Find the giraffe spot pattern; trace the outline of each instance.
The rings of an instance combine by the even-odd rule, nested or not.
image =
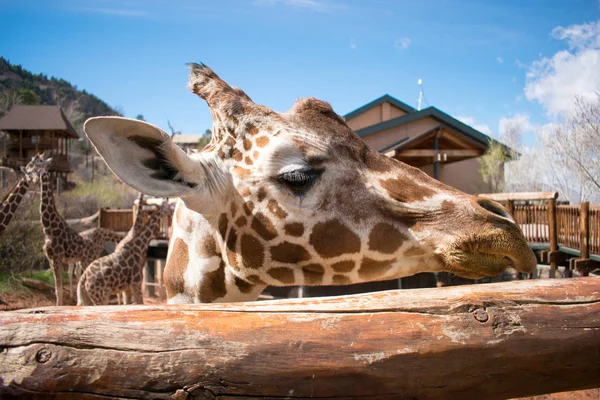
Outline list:
[[[270,251],[272,260],[284,263],[294,264],[299,262],[304,261],[310,260],[311,257],[310,254],[303,246],[285,241],[275,246],[271,247]]]
[[[218,230],[220,235],[223,240],[225,240],[225,236],[227,229],[228,223],[227,214],[224,213],[220,215],[218,223]]]
[[[392,254],[409,238],[404,234],[399,231],[393,226],[387,223],[381,222],[375,225],[371,231],[368,241],[368,246],[370,250],[377,251],[386,254]]]
[[[318,254],[325,258],[331,258],[344,254],[360,252],[361,239],[352,231],[347,227],[335,219],[315,224],[309,238],[309,242],[314,248]]]
[[[304,275],[305,284],[312,285],[318,285],[322,283],[324,274],[324,269],[322,265],[313,263],[302,267],[303,277]]]
[[[304,233],[304,225],[301,223],[289,223],[284,225],[284,230],[286,234],[295,237],[299,237],[303,235]]]
[[[381,277],[387,273],[391,268],[393,260],[378,261],[368,258],[364,258],[361,263],[360,269],[358,271],[359,276],[361,279],[368,280],[377,279]]]
[[[263,266],[264,258],[264,247],[258,239],[253,236],[247,234],[243,234],[241,240],[241,250],[242,260],[245,267],[251,269],[257,269]]]
[[[295,282],[294,275],[292,269],[284,267],[276,267],[271,269],[267,272],[271,277],[285,284],[291,284]]]
[[[172,297],[179,293],[184,293],[184,274],[189,262],[189,250],[187,244],[180,238],[176,238],[172,246],[171,252],[168,263],[165,268],[163,276],[167,292],[168,297]],[[104,278],[107,278],[113,273],[111,272]]]
[[[251,224],[251,228],[265,240],[271,240],[275,238],[278,233],[273,224],[269,218],[263,214],[259,212],[254,217]]]
[[[208,272],[203,275],[202,283],[199,289],[199,297],[201,302],[206,303],[210,303],[217,299],[226,295],[225,276],[225,266],[222,260],[219,266],[215,271]]]
[[[404,257],[415,257],[425,255],[425,250],[417,246],[412,246],[414,247],[411,247],[404,252]]]
[[[257,198],[258,202],[262,202],[265,198],[267,194],[266,190],[262,187],[260,187],[257,194]]]
[[[246,225],[247,221],[247,219],[246,217],[242,215],[243,216],[238,217],[235,222],[236,226],[240,228]]]
[[[241,179],[245,179],[249,177],[251,175],[251,171],[248,169],[237,166],[235,166],[234,169],[235,174]]]
[[[243,209],[246,215],[249,216],[251,215],[254,209],[254,204],[252,201],[248,201],[243,204]]]
[[[332,279],[332,284],[335,285],[347,285],[351,283],[350,279],[346,276],[342,275],[334,275]]]
[[[332,269],[336,272],[343,273],[347,273],[353,270],[355,266],[355,265],[354,261],[341,261],[331,265]]]
[[[287,212],[280,207],[276,200],[272,199],[267,203],[268,210],[269,209],[278,219],[283,219],[287,217]]]
[[[256,143],[258,147],[262,148],[268,145],[270,140],[269,139],[269,138],[265,136],[261,136],[256,139]]]
[[[237,268],[237,255],[236,251],[237,237],[237,233],[234,227],[232,227],[229,232],[226,243],[226,247],[227,255],[229,263],[233,268]]]
[[[250,293],[255,287],[256,286],[236,276],[234,280],[235,285],[237,286],[241,293]]]
[[[421,201],[428,197],[432,196],[436,194],[434,190],[403,179],[398,179],[393,178],[385,180],[380,180],[379,183],[388,193],[391,198],[400,202],[405,203]]]
[[[245,278],[249,281],[257,285],[265,285],[265,283],[258,275],[252,274],[253,275],[249,275]]]

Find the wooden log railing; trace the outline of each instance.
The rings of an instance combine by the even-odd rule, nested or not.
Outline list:
[[[283,398],[456,399],[501,399],[600,387],[600,279],[590,277],[565,280],[533,280],[419,290],[402,290],[338,297],[204,305],[152,306],[59,307],[0,313],[0,398],[169,398],[184,399]]]

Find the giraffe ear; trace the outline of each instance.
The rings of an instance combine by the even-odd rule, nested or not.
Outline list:
[[[191,158],[171,140],[170,136],[159,128],[143,121],[118,117],[95,117],[87,120],[84,126],[84,131],[98,152],[112,171],[124,182],[141,192],[156,196],[175,196],[182,197],[194,194],[198,185],[207,181],[203,173],[202,163]]]

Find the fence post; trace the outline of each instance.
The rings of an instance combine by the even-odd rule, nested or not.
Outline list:
[[[515,218],[514,209],[514,200],[509,199],[508,201],[507,199],[507,209],[510,214],[513,218],[513,219]]]
[[[99,211],[98,220],[97,225],[98,223],[98,228],[102,228],[103,217],[105,210],[104,208],[100,208]]]
[[[557,219],[557,215],[556,198],[548,199],[548,212],[549,230],[550,250],[548,255],[548,259],[550,266],[550,277],[554,277],[556,271],[558,267],[558,261],[557,257],[558,251],[558,238]]]
[[[580,207],[580,258],[574,261],[574,268],[580,271],[583,276],[588,276],[590,264],[589,253],[590,228],[589,209],[589,202],[581,202]]]

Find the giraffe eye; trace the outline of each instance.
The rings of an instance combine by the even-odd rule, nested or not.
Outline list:
[[[278,177],[279,182],[285,185],[293,191],[299,194],[306,192],[310,188],[317,178],[321,175],[322,171],[308,170],[295,170],[280,174]]]

